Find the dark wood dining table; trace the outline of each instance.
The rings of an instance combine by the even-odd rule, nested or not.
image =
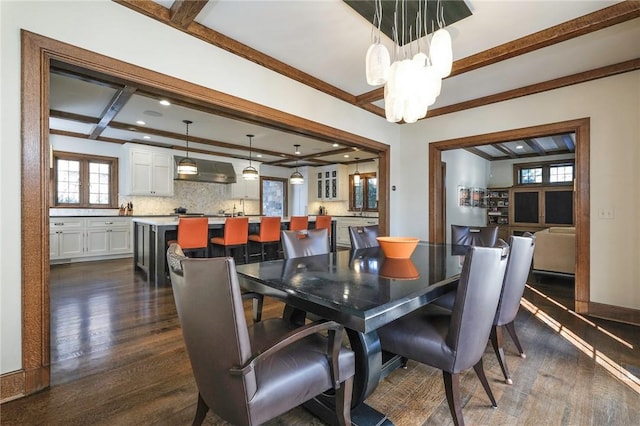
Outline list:
[[[306,312],[340,323],[345,327],[351,347],[356,356],[356,368],[352,404],[352,420],[355,425],[369,425],[392,424],[385,416],[363,402],[372,394],[381,378],[400,365],[400,358],[382,351],[376,329],[428,304],[443,294],[455,288],[460,274],[465,252],[465,247],[420,242],[409,259],[390,259],[385,257],[380,248],[333,252],[329,254],[282,260],[276,260],[236,266],[242,288],[278,297],[286,303],[285,315],[292,321],[302,322]],[[331,398],[324,396],[314,400],[305,406],[320,417],[331,423],[334,413]]]

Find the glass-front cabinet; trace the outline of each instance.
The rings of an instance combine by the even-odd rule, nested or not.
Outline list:
[[[337,201],[346,200],[348,196],[347,185],[347,169],[345,165],[340,165],[336,164],[317,168],[315,172],[316,180],[316,188],[315,195],[318,200],[333,201]]]

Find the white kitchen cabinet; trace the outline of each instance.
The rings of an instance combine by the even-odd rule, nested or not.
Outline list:
[[[126,148],[128,152],[124,157],[125,161],[121,176],[123,179],[123,184],[121,192],[126,195],[173,196],[173,156],[170,151],[161,149],[130,146]]]
[[[128,257],[133,254],[132,245],[132,219],[128,217],[73,218],[58,218],[50,218],[50,260],[53,262],[62,260],[67,261],[85,261],[106,259],[122,257]]]
[[[260,198],[260,179],[252,180],[247,180],[242,178],[242,168],[235,168],[236,176],[237,181],[231,185],[231,198],[240,200],[238,199],[259,200]]]
[[[87,254],[91,256],[98,255],[110,255],[124,253],[132,253],[131,236],[131,219],[118,217],[113,218],[109,217],[103,218],[91,218],[86,220],[87,250]]]
[[[84,219],[74,219],[54,220],[50,221],[50,259],[61,258],[68,258],[84,255]]]
[[[350,247],[351,245],[349,233],[349,226],[362,226],[377,225],[379,222],[378,218],[356,217],[337,217],[336,220],[336,229],[337,235],[336,244],[339,246],[343,246]]]
[[[315,189],[314,194],[317,200],[328,201],[339,201],[348,200],[348,171],[346,165],[335,164],[316,168],[313,175],[315,176]]]

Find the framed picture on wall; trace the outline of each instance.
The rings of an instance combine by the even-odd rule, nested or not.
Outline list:
[[[471,206],[471,188],[464,186],[458,186],[459,200],[459,206]]]

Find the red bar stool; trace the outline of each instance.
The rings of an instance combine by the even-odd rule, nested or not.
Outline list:
[[[280,242],[281,220],[280,216],[262,216],[260,224],[259,234],[250,234],[248,238],[249,240],[260,244],[261,261],[265,261],[265,245],[276,245],[276,252]]]
[[[293,231],[306,230],[308,229],[308,216],[290,216],[289,230]]]
[[[315,225],[315,229],[327,229],[329,237],[331,236],[331,225],[332,217],[327,215],[318,215],[320,216],[316,216]]]
[[[248,263],[248,224],[249,220],[248,217],[235,217],[231,218],[226,218],[223,237],[214,237],[210,239],[211,247],[222,246],[224,249],[225,256],[231,256],[231,250],[235,248],[243,248],[245,263]]]
[[[178,221],[177,234],[177,240],[171,240],[167,242],[167,247],[176,242],[182,248],[184,252],[202,252],[203,257],[207,257],[208,241],[208,218],[205,217],[189,218],[180,217]]]

